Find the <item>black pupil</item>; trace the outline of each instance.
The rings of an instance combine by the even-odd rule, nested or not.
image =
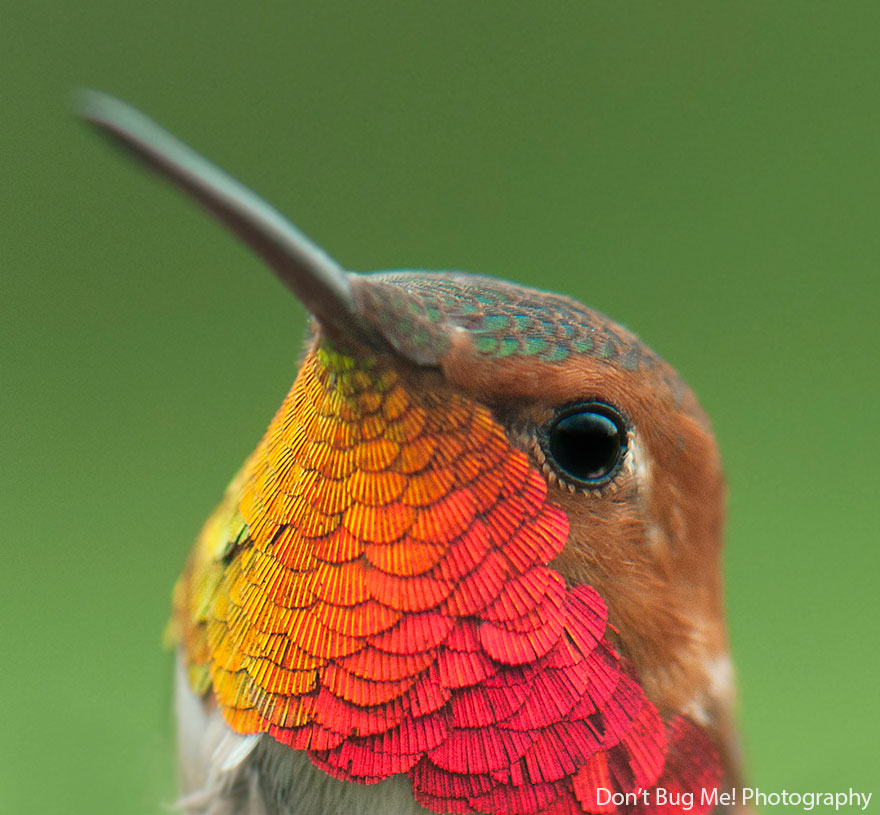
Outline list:
[[[584,481],[598,481],[608,475],[616,466],[622,453],[624,439],[620,426],[598,407],[571,414],[560,419],[551,430],[549,437],[549,449],[558,466],[573,478]]]

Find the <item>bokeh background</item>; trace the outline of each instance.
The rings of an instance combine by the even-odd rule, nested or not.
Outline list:
[[[246,4],[226,1],[129,3],[0,2],[0,333],[2,337],[0,540],[0,813],[159,813],[175,796],[169,656],[160,646],[171,586],[199,526],[293,381],[305,314],[257,260],[189,204],[124,160],[72,118],[68,102],[75,86],[101,87],[136,104],[266,196],[349,268],[461,268],[568,292],[626,323],[680,369],[712,415],[730,479],[727,593],[751,783],[767,790],[878,791],[878,543],[880,166],[880,5],[873,2],[604,3],[416,2]]]

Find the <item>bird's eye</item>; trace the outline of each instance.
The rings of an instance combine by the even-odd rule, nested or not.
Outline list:
[[[543,442],[544,451],[550,463],[564,479],[586,487],[600,486],[610,480],[617,471],[624,457],[627,445],[626,423],[620,413],[612,406],[599,402],[588,402],[566,407],[558,412],[545,428]]]

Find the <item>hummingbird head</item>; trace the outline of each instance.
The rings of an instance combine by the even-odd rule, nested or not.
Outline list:
[[[391,671],[389,654],[405,654],[395,636],[411,642],[460,636],[451,620],[483,616],[488,632],[501,611],[479,595],[527,584],[516,572],[544,575],[540,596],[591,585],[607,607],[608,628],[601,635],[628,666],[663,720],[685,715],[703,728],[718,747],[730,784],[738,777],[738,757],[732,722],[733,689],[722,603],[721,558],[724,488],[718,451],[705,413],[674,370],[627,329],[570,298],[487,277],[457,273],[345,271],[276,211],[137,112],[104,95],[89,93],[82,101],[83,116],[193,197],[254,249],[310,311],[313,331],[300,375],[229,498],[230,535],[222,547],[197,546],[189,567],[195,594],[181,602],[199,625],[178,626],[197,663],[208,666],[213,693],[238,732],[267,732],[297,748],[334,751],[345,736],[327,726],[326,712],[340,700],[375,705],[378,684],[389,700],[408,699],[394,681],[364,686],[362,679],[378,664]],[[482,641],[492,661],[519,666],[527,656],[507,654],[488,633]],[[425,644],[407,646],[408,671],[429,671]],[[351,757],[333,764],[326,756],[312,761],[344,777],[357,776]],[[431,755],[439,772],[462,773],[438,741]],[[460,676],[445,683],[437,702],[418,701],[429,713],[455,696]],[[493,526],[500,560],[486,553],[485,526]],[[547,654],[517,622],[535,660]],[[533,543],[529,561],[521,552],[524,535]],[[314,719],[325,729],[299,737]],[[415,758],[388,771],[411,771]],[[422,627],[403,634],[410,618]],[[295,647],[281,638],[298,631]],[[322,702],[325,687],[338,696]]]
[[[570,524],[566,546],[551,564],[571,583],[592,584],[606,600],[622,651],[633,660],[648,694],[663,712],[684,711],[701,723],[729,732],[733,686],[728,658],[721,575],[724,486],[719,454],[708,420],[691,390],[668,364],[623,326],[570,298],[487,277],[459,273],[393,272],[348,276],[356,326],[327,328],[317,319],[313,343],[326,336],[360,356],[381,354],[404,375],[412,389],[446,388],[486,406],[504,430],[510,443],[523,451],[546,478],[549,500],[563,508]]]

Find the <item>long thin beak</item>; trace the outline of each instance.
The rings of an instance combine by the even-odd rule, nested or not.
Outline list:
[[[141,161],[194,199],[263,258],[270,267],[324,327],[343,336],[369,342],[371,333],[357,314],[352,291],[351,276],[280,213],[243,185],[188,147],[149,118],[124,102],[101,92],[86,90],[79,92],[75,108],[81,117],[128,150]]]

